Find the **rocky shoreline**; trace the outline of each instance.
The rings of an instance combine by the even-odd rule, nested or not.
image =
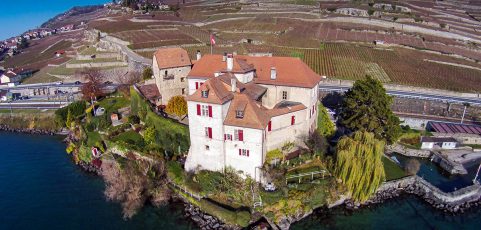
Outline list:
[[[185,202],[184,203],[184,207],[185,217],[190,219],[199,226],[200,229],[205,230],[209,230],[214,229],[219,230],[223,230],[240,229],[227,225],[215,217],[204,213],[197,207],[189,203]]]
[[[30,129],[26,128],[12,128],[6,125],[0,124],[0,131],[17,133],[21,133],[37,135],[49,135],[54,136],[52,135],[56,135],[59,133],[49,130]]]
[[[440,195],[435,195],[443,192],[428,189],[422,182],[417,182],[418,178],[411,177],[415,179],[407,178],[405,179],[410,181],[404,185],[400,183],[396,186],[387,186],[387,188],[382,188],[371,198],[363,204],[353,202],[352,200],[346,200],[344,203],[346,208],[352,210],[376,204],[380,204],[389,199],[393,199],[406,194],[414,195],[422,199],[434,208],[449,214],[460,214],[465,212],[472,208],[481,206],[481,201],[479,191],[479,187],[473,185],[472,189],[469,187],[464,190],[460,190],[449,193],[443,193],[452,196],[454,201],[449,202],[440,198]],[[454,196],[464,197],[456,201]]]

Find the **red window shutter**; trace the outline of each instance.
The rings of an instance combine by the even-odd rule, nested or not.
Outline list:
[[[294,125],[295,123],[295,116],[292,116],[291,119],[291,125]]]
[[[209,117],[212,117],[212,106],[209,105],[208,108]]]
[[[227,140],[227,137],[225,133],[224,136],[224,140]]]
[[[205,83],[201,82],[200,85],[201,86]]]
[[[240,130],[238,131],[239,141],[243,141],[243,130]]]
[[[272,125],[270,120],[268,123],[268,131],[271,131],[272,129]]]
[[[199,82],[195,82],[195,88],[198,89],[199,87]]]
[[[239,149],[239,157],[241,154],[241,149]]]
[[[197,104],[197,115],[199,115],[200,117],[201,113],[201,105],[199,104]]]
[[[212,138],[212,128],[209,127],[208,130],[208,134],[209,138],[213,139]]]
[[[249,157],[249,150],[247,150],[247,157]]]

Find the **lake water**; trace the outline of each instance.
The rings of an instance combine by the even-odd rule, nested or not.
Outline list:
[[[183,218],[182,205],[175,204],[160,208],[146,207],[131,220],[123,221],[120,206],[115,203],[106,201],[103,192],[104,186],[102,181],[99,177],[85,173],[72,163],[69,156],[65,152],[65,146],[61,137],[40,136],[6,133],[0,133],[0,229],[198,229],[188,220]],[[321,214],[313,215],[292,226],[293,229],[450,229],[480,229],[481,223],[481,211],[473,211],[469,214],[453,216],[446,215],[433,209],[417,198],[410,196],[400,199],[392,200],[378,206],[353,212],[346,212],[343,208],[336,209],[328,214]],[[428,167],[420,172],[434,172]],[[429,175],[437,175],[435,172]]]
[[[65,152],[65,147],[61,137],[39,136],[5,133],[0,132],[0,229],[192,229],[196,227],[183,218],[182,205],[172,205],[162,208],[146,207],[131,220],[125,222],[122,218],[120,205],[112,202],[107,202],[103,194],[104,186],[102,179],[96,176],[84,172],[74,165],[70,158]]]

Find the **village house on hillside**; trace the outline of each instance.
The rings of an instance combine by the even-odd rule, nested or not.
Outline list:
[[[187,76],[193,66],[186,50],[179,48],[164,48],[158,50],[154,53],[152,69],[156,84],[159,90],[161,97],[160,104],[166,105],[173,96],[182,95],[187,95]]]
[[[188,76],[188,87],[189,91],[188,102],[189,127],[191,144],[185,167],[189,171],[201,169],[220,171],[229,166],[245,173],[258,181],[261,179],[260,170],[264,163],[268,151],[279,148],[290,142],[300,144],[306,136],[317,128],[318,87],[321,77],[314,72],[298,58],[286,57],[261,57],[230,55],[206,55],[196,62]]]
[[[19,75],[13,71],[12,70],[8,70],[0,74],[0,83],[3,84],[14,83],[18,83],[21,79],[21,75]]]

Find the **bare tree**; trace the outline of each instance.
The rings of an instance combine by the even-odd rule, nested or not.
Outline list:
[[[92,101],[97,99],[97,97],[104,95],[104,92],[103,87],[104,89],[103,81],[104,77],[102,73],[97,69],[92,68],[90,69],[85,69],[79,72],[81,76],[86,82],[82,85],[81,89],[84,99]]]

